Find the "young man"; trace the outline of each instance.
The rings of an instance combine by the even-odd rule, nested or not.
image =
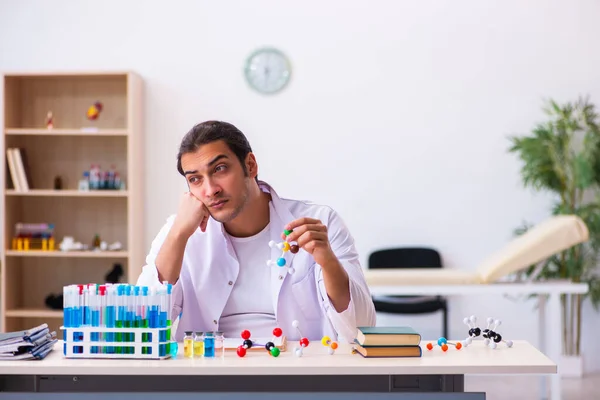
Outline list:
[[[185,331],[222,331],[226,337],[239,338],[242,330],[248,329],[254,338],[272,337],[273,328],[280,327],[288,340],[298,340],[303,336],[311,340],[320,340],[325,334],[340,341],[339,334],[350,343],[355,338],[357,326],[375,326],[375,309],[365,281],[353,239],[339,216],[330,207],[280,198],[273,188],[258,179],[258,164],[246,137],[232,124],[216,121],[207,121],[193,127],[183,139],[179,150],[177,168],[188,184],[190,191],[183,194],[177,214],[169,218],[154,240],[138,281],[138,285],[151,285],[165,281],[173,284],[173,316],[181,315],[176,334],[177,340],[181,340]],[[285,242],[293,246],[289,252],[272,244]],[[276,261],[283,255],[286,263],[282,266],[267,261]],[[292,323],[295,319],[300,323],[297,330]]]

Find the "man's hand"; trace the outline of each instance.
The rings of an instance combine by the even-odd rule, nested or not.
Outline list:
[[[346,310],[351,299],[349,285],[349,278],[347,273],[343,267],[332,249],[329,241],[327,227],[320,220],[309,218],[300,218],[288,224],[284,229],[291,232],[283,232],[282,239],[292,242],[297,242],[299,247],[303,249],[313,256],[315,262],[321,266],[326,290],[329,297],[333,305],[338,312]],[[285,233],[289,233],[286,238]]]
[[[204,233],[210,215],[208,210],[204,204],[190,192],[187,192],[182,195],[175,220],[173,224],[173,229],[184,237],[189,238],[199,226]]]
[[[292,242],[297,242],[299,247],[311,254],[317,263],[322,266],[326,265],[336,258],[334,253],[331,248],[328,237],[327,228],[320,220],[309,218],[300,218],[289,223],[284,229],[288,231],[292,231],[287,237],[282,232],[282,239]]]

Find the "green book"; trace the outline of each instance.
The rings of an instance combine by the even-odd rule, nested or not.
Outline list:
[[[392,326],[387,326],[383,327],[358,327],[356,342],[362,346],[416,346],[420,344],[421,339],[421,335],[412,328],[405,326],[394,327]]]

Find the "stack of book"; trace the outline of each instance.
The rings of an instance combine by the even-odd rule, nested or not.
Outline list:
[[[20,331],[4,333],[0,333],[0,360],[22,360],[43,359],[52,350],[54,345],[57,341],[55,331],[49,331],[47,323],[24,331]]]
[[[364,357],[422,357],[422,351],[420,345],[421,335],[410,327],[359,327],[357,336],[354,341],[354,347],[355,351]]]

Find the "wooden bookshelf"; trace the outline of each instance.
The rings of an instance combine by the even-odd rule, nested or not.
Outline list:
[[[125,270],[121,282],[135,283],[144,263],[145,251],[143,240],[144,235],[143,150],[144,146],[142,118],[143,82],[137,74],[130,72],[63,72],[43,73],[25,72],[3,74],[1,82],[3,112],[0,116],[3,159],[0,170],[4,186],[1,197],[1,233],[2,241],[0,262],[0,327],[3,332],[24,329],[43,322],[48,323],[61,337],[62,311],[46,306],[46,296],[62,294],[63,285],[104,282],[107,274],[117,263]],[[50,223],[54,225],[55,250],[19,250],[12,247],[16,223]],[[112,167],[118,174],[125,187],[119,189],[79,190],[79,183],[93,163],[104,171]],[[61,251],[59,245],[65,236],[71,236],[78,242],[91,245],[96,234],[109,245],[118,241],[123,248],[112,251]],[[23,161],[28,188],[15,186],[12,179],[6,150],[18,148],[25,157]],[[86,111],[98,100],[103,105],[98,119],[87,119]],[[46,125],[46,116],[50,110],[53,117],[53,125],[50,130]],[[54,187],[57,175],[63,184],[59,190]]]

